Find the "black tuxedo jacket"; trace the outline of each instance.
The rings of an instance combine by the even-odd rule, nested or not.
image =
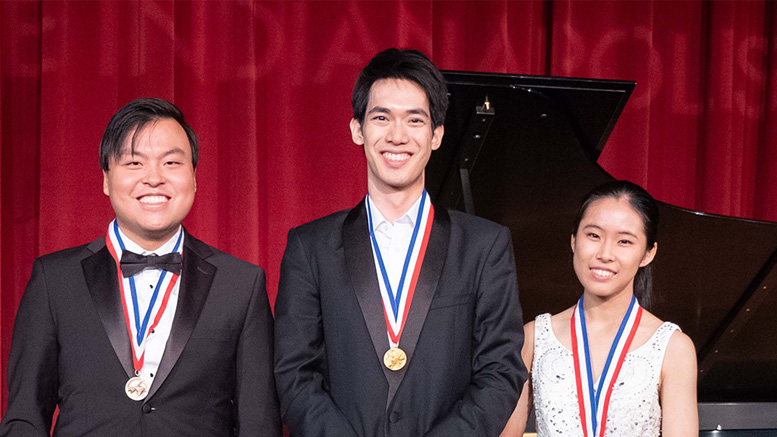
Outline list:
[[[265,277],[262,269],[208,246],[187,233],[184,240],[182,273],[177,307],[170,335],[156,376],[145,401],[132,401],[124,394],[124,385],[133,374],[131,351],[118,284],[116,265],[101,237],[89,244],[40,257],[35,261],[31,278],[20,304],[15,323],[8,370],[9,404],[0,429],[0,435],[23,436],[48,436],[55,407],[60,409],[54,432],[58,436],[176,436],[281,435],[280,419],[272,369],[272,317],[265,289]]]
[[[404,369],[394,372],[383,366],[383,356],[389,346],[381,298],[370,241],[366,211],[363,201],[352,210],[339,212],[291,230],[282,263],[278,298],[276,302],[275,369],[283,419],[294,436],[498,436],[513,411],[527,375],[520,356],[523,339],[521,307],[519,303],[513,251],[509,231],[498,224],[458,212],[436,209],[430,238],[414,296],[399,346],[409,355]]]

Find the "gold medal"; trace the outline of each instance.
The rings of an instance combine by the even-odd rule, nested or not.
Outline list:
[[[403,368],[407,361],[407,356],[405,352],[400,348],[396,347],[390,349],[385,353],[383,358],[384,364],[387,368],[393,371],[397,371]]]
[[[129,379],[125,385],[125,393],[131,400],[138,401],[145,399],[148,394],[148,389],[147,382],[139,376],[136,376]]]

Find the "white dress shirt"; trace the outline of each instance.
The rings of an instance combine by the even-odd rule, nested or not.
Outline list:
[[[150,332],[145,340],[145,353],[144,362],[139,376],[146,380],[150,386],[155,376],[171,331],[174,315],[176,310],[181,280],[180,277],[171,292],[165,311],[155,329]],[[160,269],[146,269],[132,276],[136,287],[140,319],[141,325],[162,272]],[[161,256],[172,252],[182,230],[180,225],[178,231],[164,244],[159,248],[153,251],[147,251],[134,242],[119,229],[119,233],[126,249],[132,252],[143,255],[157,254]],[[134,314],[131,304],[131,294],[129,284],[129,278],[124,278],[124,284],[125,298],[130,319],[134,320]],[[164,296],[166,289],[164,285],[159,290],[155,306],[159,307]],[[147,330],[151,327],[156,316],[156,312],[151,313],[147,326]],[[122,251],[120,247],[114,247],[120,260]],[[181,241],[179,249],[183,247],[183,235]],[[171,276],[168,271],[167,276]]]
[[[396,296],[404,264],[413,232],[421,200],[421,195],[408,210],[392,224],[387,220],[368,196],[369,205],[372,216],[372,225],[375,236],[386,270],[393,293]],[[387,292],[377,256],[373,250],[376,271],[378,275],[378,281],[382,296],[385,296]],[[404,288],[409,285],[413,266],[410,265],[405,279]],[[423,234],[423,229],[420,229],[415,245],[419,245]],[[390,348],[396,347],[397,343],[392,342],[389,335]],[[387,314],[391,317],[391,309],[387,308]]]

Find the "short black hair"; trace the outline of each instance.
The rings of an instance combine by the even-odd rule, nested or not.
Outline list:
[[[448,93],[445,79],[429,58],[420,51],[409,49],[402,50],[391,48],[377,54],[360,73],[354,87],[352,96],[353,118],[363,125],[371,88],[374,82],[383,79],[404,79],[412,81],[419,85],[425,92],[430,107],[432,126],[433,130],[444,124],[446,114],[448,106]]]
[[[647,191],[637,184],[625,180],[621,181],[616,180],[597,186],[585,196],[575,218],[572,230],[572,236],[576,235],[582,218],[587,210],[594,201],[606,198],[623,199],[627,200],[631,206],[640,216],[647,242],[646,251],[652,249],[657,241],[659,220],[659,210],[657,202]],[[638,299],[642,307],[649,308],[652,300],[652,263],[638,269],[634,281],[634,294]]]
[[[195,133],[191,126],[186,122],[183,114],[179,108],[172,103],[163,99],[155,98],[141,98],[129,102],[113,115],[103,134],[100,146],[100,166],[104,171],[108,171],[111,158],[120,159],[123,143],[129,133],[133,132],[130,148],[133,154],[137,136],[147,124],[156,122],[161,119],[173,119],[185,130],[191,148],[192,156],[192,164],[195,169],[198,162],[198,141]]]

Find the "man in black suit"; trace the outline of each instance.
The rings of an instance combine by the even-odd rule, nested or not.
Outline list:
[[[433,207],[424,187],[424,172],[431,153],[440,146],[448,100],[444,78],[427,57],[418,51],[392,49],[379,53],[360,73],[353,92],[353,118],[350,123],[353,141],[363,147],[367,162],[367,197],[356,206],[290,230],[282,264],[278,298],[276,302],[275,369],[283,419],[294,436],[497,436],[502,431],[515,405],[527,373],[519,356],[523,340],[521,307],[519,303],[513,252],[509,231],[500,225],[462,213]]]
[[[9,404],[0,429],[2,436],[48,436],[55,407],[60,408],[53,434],[60,436],[176,436],[281,435],[280,419],[272,369],[272,320],[262,269],[210,247],[186,232],[180,224],[192,206],[196,189],[195,172],[198,156],[197,138],[177,106],[160,99],[141,99],[128,103],[111,118],[102,139],[99,158],[104,176],[104,192],[109,196],[116,215],[105,236],[83,246],[68,249],[37,258],[16,317],[8,371]]]

